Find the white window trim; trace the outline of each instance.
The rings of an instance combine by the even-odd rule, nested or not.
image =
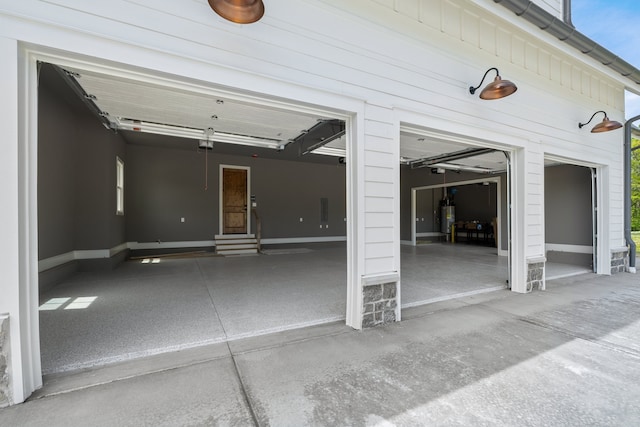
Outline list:
[[[124,161],[116,155],[116,215],[124,216]]]

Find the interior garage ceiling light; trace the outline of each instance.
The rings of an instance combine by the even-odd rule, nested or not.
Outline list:
[[[215,131],[211,136],[206,129],[199,129],[149,122],[135,120],[123,118],[115,118],[115,127],[119,130],[124,130],[164,135],[199,140],[209,140],[217,142],[249,146],[264,148],[268,148],[277,150],[281,148],[282,142],[281,140],[242,135]]]
[[[264,5],[262,0],[208,0],[210,7],[220,16],[232,22],[243,24],[247,24],[255,22],[262,18],[264,14]]]
[[[346,150],[344,149],[324,146],[318,148],[311,151],[311,153],[315,154],[332,156],[341,157],[345,157],[346,155]]]

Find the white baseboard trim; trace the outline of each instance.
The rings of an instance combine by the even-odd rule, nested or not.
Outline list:
[[[581,245],[559,244],[549,244],[549,243],[545,245],[545,251],[567,252],[574,253],[593,254],[593,246]]]
[[[136,250],[163,249],[200,248],[205,247],[215,247],[215,240],[210,240],[206,241],[185,241],[163,242],[126,242],[109,249],[89,250],[80,250],[72,251],[38,261],[38,271],[40,272],[77,260],[98,259],[109,258],[127,249]],[[346,241],[346,236],[323,236],[321,237],[274,238],[261,239],[261,244],[283,244],[306,243],[337,242]]]
[[[45,259],[39,260],[38,265],[38,271],[41,272],[67,263],[75,260],[75,251],[69,252]]]
[[[42,272],[76,260],[99,259],[109,258],[127,249],[129,244],[127,243],[123,243],[110,249],[92,250],[80,250],[72,251],[44,259],[38,261],[38,271]]]
[[[112,248],[109,250],[110,256],[113,256],[125,250],[129,249],[129,244],[130,243],[126,242]]]
[[[261,244],[284,244],[307,243],[337,242],[347,241],[346,236],[323,236],[321,237],[309,237],[287,238],[269,238],[261,239]]]
[[[416,237],[433,237],[446,235],[444,233],[438,232],[418,232],[420,233],[416,233]]]
[[[207,247],[211,247],[215,246],[215,240],[211,240],[207,241],[186,241],[164,242],[128,242],[128,248],[132,250],[164,249],[194,248]]]

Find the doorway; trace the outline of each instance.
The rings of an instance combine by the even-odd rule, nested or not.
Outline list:
[[[598,235],[597,230],[597,169],[589,165],[573,164],[565,160],[546,156],[544,173],[545,185],[545,249],[547,262],[546,269],[546,281],[590,272],[598,271],[597,260]]]
[[[248,198],[249,190],[249,168],[245,167],[221,165],[221,184],[220,199],[221,213],[220,217],[221,223],[220,229],[222,234],[247,234],[250,228],[249,217],[247,213],[249,204]]]

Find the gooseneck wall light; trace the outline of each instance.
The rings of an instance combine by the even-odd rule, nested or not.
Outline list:
[[[487,70],[484,75],[480,84],[476,87],[471,86],[468,91],[473,95],[476,91],[483,83],[489,72],[493,70],[496,72],[496,76],[493,82],[489,83],[481,92],[479,96],[481,99],[488,100],[500,99],[512,94],[517,90],[517,86],[510,81],[502,79],[497,68],[494,67]]]
[[[591,131],[593,133],[605,132],[620,128],[624,125],[616,121],[610,120],[607,115],[606,112],[601,110],[594,113],[589,120],[585,123],[578,123],[579,129],[587,125],[592,121],[596,114],[600,113],[604,113],[604,118],[602,122],[594,126]]]
[[[243,24],[247,24],[255,22],[262,18],[264,14],[264,5],[262,0],[208,0],[210,7],[220,16],[232,22]]]

